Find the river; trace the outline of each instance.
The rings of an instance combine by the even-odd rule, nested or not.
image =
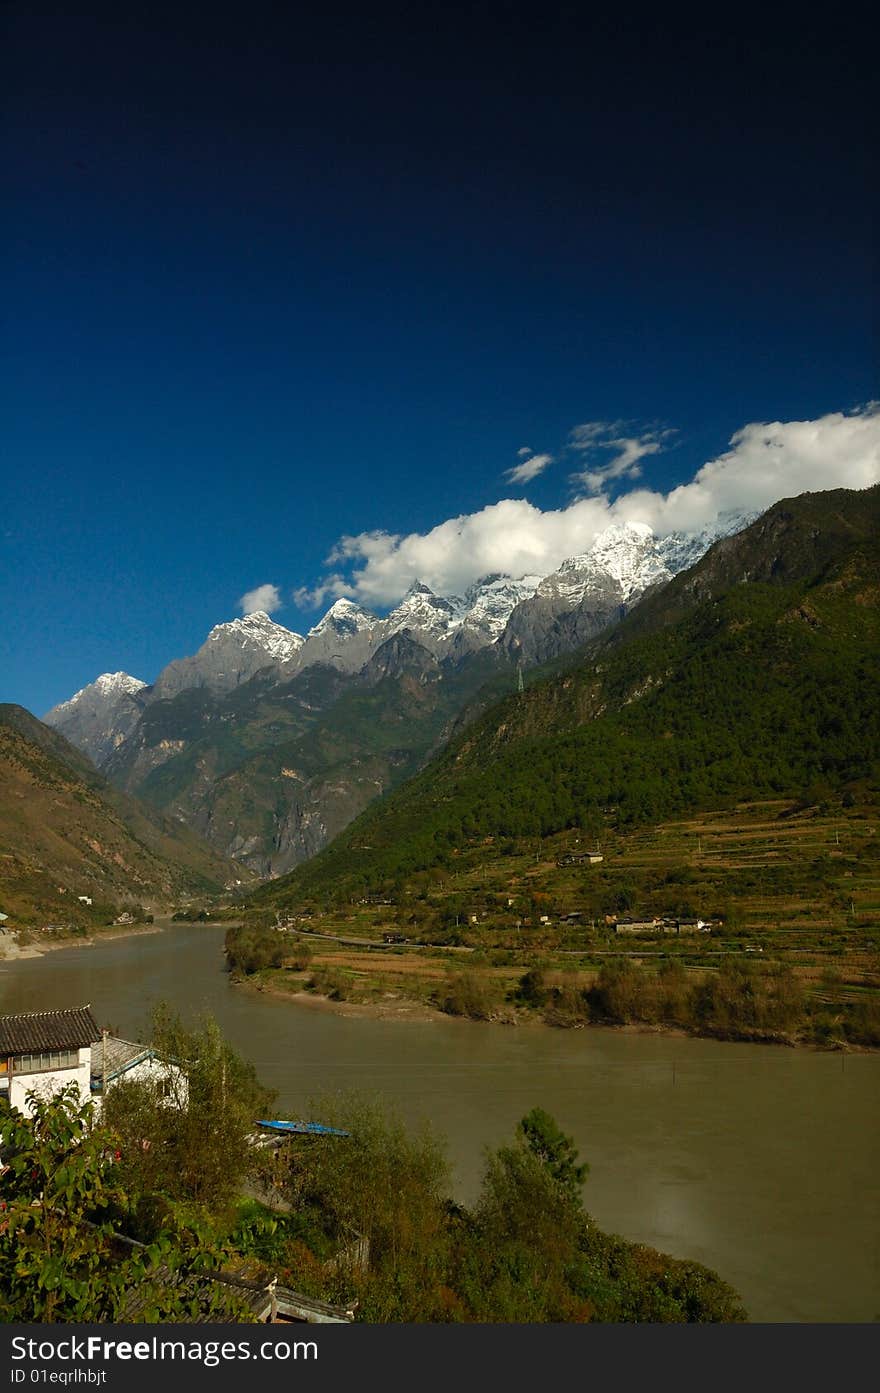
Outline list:
[[[604,1228],[713,1267],[739,1291],[754,1321],[872,1321],[880,1316],[880,1056],[836,1054],[597,1029],[576,1031],[492,1026],[459,1021],[388,1021],[338,1016],[230,985],[224,969],[221,928],[177,925],[153,934],[124,937],[0,965],[0,1013],[91,1004],[98,1021],[123,1035],[142,1035],[151,1004],[162,998],[188,1015],[209,1010],[237,1049],[253,1061],[263,1081],[277,1089],[285,1112],[302,1116],[312,1098],[331,1090],[354,1087],[379,1092],[410,1122],[426,1118],[447,1138],[458,1196],[468,1202],[478,1189],[483,1150],[511,1137],[518,1118],[540,1104],[574,1137],[591,1168],[585,1191],[586,1206]]]

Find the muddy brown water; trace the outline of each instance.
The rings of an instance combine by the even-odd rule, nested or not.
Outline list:
[[[511,1137],[517,1120],[534,1105],[544,1106],[575,1139],[591,1168],[585,1192],[587,1206],[604,1228],[716,1268],[741,1294],[753,1320],[769,1321],[870,1321],[880,1318],[880,1056],[837,1054],[594,1029],[574,1031],[484,1025],[452,1020],[426,1022],[346,1018],[229,985],[224,969],[221,928],[175,925],[157,933],[120,938],[0,965],[0,1012],[59,1008],[90,1002],[99,1023],[131,1036],[143,1031],[151,1004],[162,998],[188,1014],[210,1010],[236,1048],[253,1061],[263,1081],[277,1089],[285,1112],[302,1117],[311,1099],[326,1091],[355,1087],[381,1093],[410,1121],[426,1118],[446,1137],[459,1197],[468,1202],[478,1190],[483,1151]]]

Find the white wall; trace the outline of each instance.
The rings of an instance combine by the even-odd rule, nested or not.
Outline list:
[[[32,1089],[47,1097],[74,1082],[78,1085],[81,1103],[90,1099],[91,1048],[87,1046],[78,1050],[78,1063],[76,1067],[62,1070],[53,1070],[34,1073],[12,1073],[9,1082],[9,1101],[11,1106],[22,1112],[27,1112],[26,1094]]]
[[[169,1106],[186,1107],[188,1100],[188,1082],[186,1076],[179,1068],[149,1057],[140,1061],[122,1073],[107,1081],[107,1092],[119,1083],[130,1081],[142,1083],[146,1082],[156,1087],[167,1081],[169,1089],[166,1101]],[[92,1095],[97,1111],[100,1112],[102,1101],[101,1095]],[[95,1048],[96,1065],[100,1062],[100,1042]]]

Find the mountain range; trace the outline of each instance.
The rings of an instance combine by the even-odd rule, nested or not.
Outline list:
[[[519,672],[577,650],[696,562],[714,543],[739,531],[751,520],[746,514],[728,512],[698,534],[678,533],[658,539],[644,523],[622,523],[599,533],[588,552],[569,558],[550,576],[485,576],[460,596],[439,596],[418,580],[384,619],[350,599],[339,598],[304,637],[259,612],[215,626],[195,654],[170,661],[151,686],[124,673],[105,674],[48,713],[44,720],[90,757],[112,783],[198,831],[223,857],[234,857],[265,878],[282,874],[320,850],[378,795],[404,781],[441,747],[465,712],[470,716],[515,684]]]
[[[841,490],[782,501],[740,533],[718,541],[695,565],[647,595],[618,626],[608,629],[554,671],[536,671],[523,691],[511,694],[462,727],[421,773],[364,812],[318,857],[255,893],[255,903],[285,910],[309,900],[324,905],[372,892],[394,893],[421,883],[433,867],[451,869],[466,848],[481,848],[485,858],[499,855],[505,839],[544,838],[571,829],[592,838],[610,826],[619,830],[750,800],[808,795],[808,802],[848,796],[875,803],[880,774],[880,485],[860,492]]]

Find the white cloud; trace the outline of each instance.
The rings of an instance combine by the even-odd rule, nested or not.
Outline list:
[[[862,489],[880,481],[880,402],[872,402],[852,413],[835,412],[814,420],[787,422],[755,423],[744,426],[731,437],[729,450],[701,467],[690,482],[677,487],[666,495],[639,489],[617,500],[613,509],[619,516],[648,522],[661,536],[676,530],[693,530],[714,519],[719,512],[734,509],[762,511],[780,499],[806,492],[839,488]]]
[[[531,447],[520,447],[516,452],[518,457],[521,458],[527,457],[533,454]]]
[[[504,477],[509,481],[515,483],[522,483],[527,482],[539,476],[553,461],[554,457],[547,453],[534,455],[525,459],[519,464],[506,472]],[[522,454],[522,450],[517,453]]]
[[[573,482],[583,490],[593,495],[603,492],[608,483],[619,479],[640,477],[641,471],[640,461],[663,450],[675,432],[668,428],[652,428],[633,434],[621,434],[626,428],[625,422],[589,422],[576,426],[569,434],[568,449],[583,454],[594,461],[600,452],[611,452],[604,463],[592,463],[572,476]]]
[[[355,594],[355,588],[339,572],[327,576],[324,580],[313,587],[301,586],[291,591],[291,598],[298,607],[305,610],[316,609],[325,603],[327,599],[337,599],[344,596],[350,598]]]
[[[713,521],[719,512],[731,509],[761,511],[785,496],[838,487],[860,489],[880,481],[880,403],[872,403],[854,413],[832,413],[812,421],[751,423],[735,433],[726,452],[703,465],[691,480],[666,494],[643,488],[626,492],[612,501],[601,495],[575,498],[568,506],[545,512],[523,499],[504,499],[472,514],[448,519],[427,532],[399,535],[377,530],[340,538],[326,564],[338,568],[310,593],[316,605],[329,595],[346,594],[368,605],[382,606],[396,603],[416,577],[440,594],[460,594],[475,580],[488,573],[505,572],[515,576],[551,573],[567,558],[589,549],[598,531],[617,521],[647,522],[661,536],[677,530],[696,530]],[[626,454],[620,423],[588,423],[577,429],[595,433],[580,438],[588,444],[611,431],[620,458]],[[638,447],[653,443],[650,432],[631,437]],[[629,450],[628,468],[638,463]]]
[[[273,584],[265,584],[245,593],[239,600],[238,605],[245,616],[258,612],[263,612],[270,614],[282,607],[282,600],[278,587]]]

